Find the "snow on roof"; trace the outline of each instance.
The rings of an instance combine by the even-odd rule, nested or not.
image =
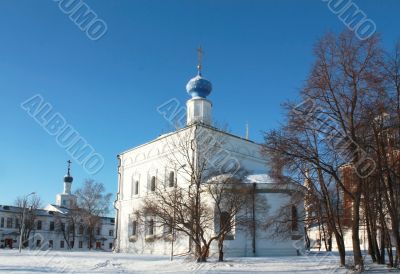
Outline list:
[[[244,181],[246,183],[275,183],[271,177],[267,174],[249,174],[251,175],[247,175]],[[223,180],[227,180],[228,179],[233,175],[229,174],[220,174],[222,175],[218,175],[214,176],[207,181]]]
[[[252,175],[248,175],[246,178],[247,183],[275,183],[271,177],[267,174],[250,174]]]
[[[60,212],[58,213],[64,214],[68,214],[69,210],[67,208],[52,204],[49,204],[43,209],[50,212],[51,211]]]

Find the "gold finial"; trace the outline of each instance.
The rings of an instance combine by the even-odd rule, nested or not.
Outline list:
[[[198,65],[197,67],[198,71],[198,75],[201,75],[202,65],[202,61],[203,53],[204,53],[201,46],[197,49],[198,55]]]

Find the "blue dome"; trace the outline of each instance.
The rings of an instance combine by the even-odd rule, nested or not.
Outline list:
[[[204,78],[203,78],[200,74],[190,80],[187,84],[186,87],[187,92],[193,97],[200,97],[205,98],[211,93],[212,87],[212,86],[211,82]]]

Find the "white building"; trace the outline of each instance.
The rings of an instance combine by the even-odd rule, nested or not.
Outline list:
[[[44,250],[49,249],[66,250],[73,246],[72,250],[84,250],[88,249],[88,239],[84,225],[82,224],[77,225],[75,233],[75,238],[71,237],[71,233],[65,233],[68,229],[68,222],[69,207],[76,201],[76,197],[71,193],[71,187],[73,178],[70,174],[70,168],[64,178],[64,192],[56,195],[56,203],[47,205],[44,209],[37,209],[33,212],[34,216],[28,243],[30,249],[40,249]],[[18,248],[20,237],[20,227],[23,208],[14,206],[0,205],[0,248]],[[94,248],[100,250],[111,251],[113,248],[115,218],[106,217],[102,217],[100,225],[96,228]],[[29,209],[25,208],[26,216],[30,214]]]
[[[224,160],[227,165],[237,164],[249,171],[253,174],[247,177],[246,183],[250,183],[255,187],[255,196],[263,196],[268,203],[265,210],[255,212],[254,218],[267,220],[280,213],[281,207],[289,202],[292,193],[299,193],[299,189],[292,185],[282,185],[272,182],[267,174],[267,163],[261,152],[261,145],[251,141],[220,130],[212,126],[212,103],[207,98],[211,91],[211,83],[201,75],[201,66],[199,65],[199,74],[189,81],[186,88],[192,98],[187,101],[187,125],[183,128],[161,136],[149,142],[124,152],[118,155],[119,163],[118,170],[119,174],[118,191],[115,207],[117,211],[116,228],[117,236],[114,249],[118,252],[128,252],[140,254],[170,254],[171,248],[171,237],[162,237],[164,232],[162,227],[153,227],[149,230],[144,223],[139,223],[136,217],[136,213],[140,208],[144,197],[151,195],[156,184],[164,184],[168,188],[168,182],[176,180],[176,184],[180,185],[187,181],[180,169],[184,166],[176,150],[170,146],[184,136],[188,136],[197,142],[201,136],[207,135],[207,138],[223,140],[220,144]],[[303,229],[300,223],[297,228],[284,238],[275,238],[271,229],[255,227],[255,231],[251,233],[236,227],[232,233],[232,237],[225,241],[225,248],[224,253],[228,256],[264,256],[297,255],[303,244]],[[179,235],[174,243],[174,254],[186,254],[190,249],[189,238],[183,235]],[[296,211],[303,211],[302,201],[295,205]],[[217,251],[216,245],[211,245],[210,256]],[[175,156],[177,162],[171,161],[171,155]],[[209,231],[211,236],[215,231]],[[161,237],[152,237],[157,234]],[[221,154],[214,157],[220,158]],[[217,229],[218,223],[213,228]],[[195,148],[193,154],[197,153]]]

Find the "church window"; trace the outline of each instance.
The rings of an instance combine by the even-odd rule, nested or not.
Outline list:
[[[49,248],[53,248],[53,240],[49,240],[48,244],[49,246]]]
[[[109,236],[113,236],[114,232],[113,234],[113,230],[109,230]]]
[[[156,185],[156,178],[157,177],[153,176],[152,175],[150,185],[150,189],[153,193],[155,191]]]
[[[135,219],[132,223],[132,236],[136,236],[137,230],[137,222]]]
[[[165,235],[172,234],[173,230],[172,227],[173,229],[173,220],[170,220],[170,222],[164,224],[164,233]]]
[[[49,230],[52,231],[54,231],[55,225],[56,224],[52,221],[51,220]]]
[[[3,228],[4,226],[4,217],[1,217],[0,227]]]
[[[39,220],[37,222],[37,230],[41,230],[42,228],[42,222],[43,221]]]
[[[39,247],[40,247],[41,243],[41,240],[38,239],[36,242],[36,246]]]
[[[79,241],[79,248],[83,248],[83,241]]]
[[[234,238],[233,231],[233,223],[232,225],[233,220],[229,213],[224,211],[220,215],[220,231],[223,230],[225,231],[225,240],[233,240]]]
[[[138,195],[139,193],[139,181],[137,181],[139,180],[135,181],[135,195]]]
[[[112,243],[109,243],[109,249],[112,249],[113,245]]]
[[[60,242],[60,248],[64,248],[64,241],[62,239]]]
[[[292,231],[298,231],[298,216],[297,209],[295,205],[292,205],[291,212],[292,218],[291,223],[291,227]]]
[[[148,221],[147,230],[147,235],[154,235],[154,221],[153,219],[149,219]]]
[[[7,217],[7,228],[12,228],[12,225],[13,221],[11,217]]]
[[[20,228],[20,223],[19,218],[16,218],[15,221],[15,228],[18,228],[16,229]]]
[[[169,183],[169,187],[173,187],[175,183],[175,175],[173,171],[172,170],[169,174],[169,178],[168,179]]]
[[[96,235],[100,235],[101,230],[100,227],[97,227],[96,230]]]
[[[84,233],[84,228],[82,224],[81,226],[80,224],[78,233],[81,235]]]
[[[220,216],[220,231],[223,230],[227,230],[227,233],[225,234],[230,234],[231,232],[231,230],[230,217],[228,212],[222,212]]]

